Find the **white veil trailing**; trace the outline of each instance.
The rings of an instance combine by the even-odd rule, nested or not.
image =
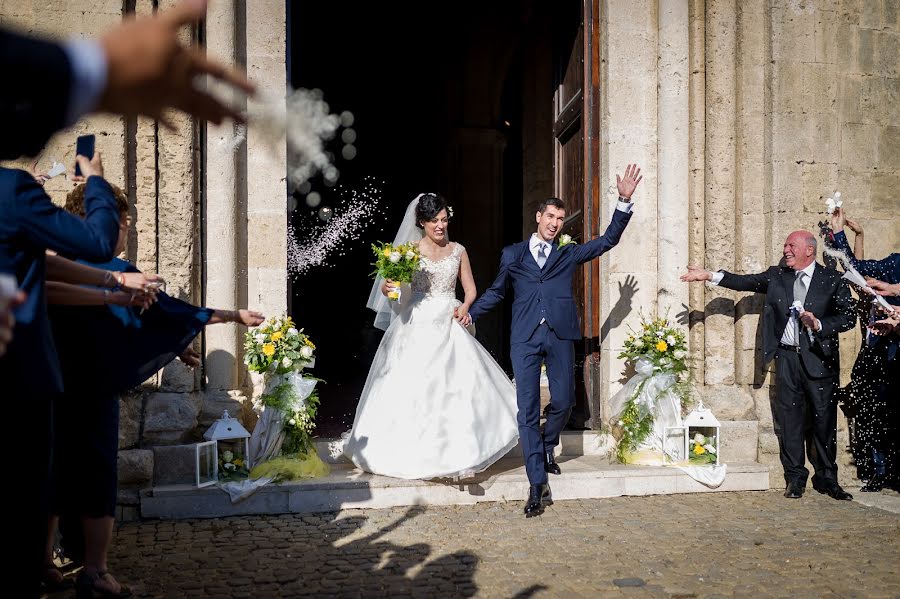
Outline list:
[[[395,316],[390,300],[380,292],[384,281],[383,277],[378,276],[373,285],[366,306],[376,312],[374,327],[386,331]],[[420,198],[427,194],[419,194],[407,207],[403,220],[393,241],[393,245],[403,244],[411,242],[417,242],[423,238],[422,230],[417,227],[415,212]]]

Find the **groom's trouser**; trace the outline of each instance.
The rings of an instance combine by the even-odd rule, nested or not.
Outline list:
[[[530,339],[524,342],[512,344],[510,353],[515,377],[518,407],[517,420],[521,445],[523,449],[526,470],[530,485],[547,483],[547,474],[544,468],[544,451],[553,451],[559,441],[560,434],[568,419],[574,400],[574,346],[572,341],[559,339],[549,326],[545,323],[536,328]],[[546,364],[551,398],[551,408],[545,424],[543,439],[540,430],[540,376],[542,363]]]

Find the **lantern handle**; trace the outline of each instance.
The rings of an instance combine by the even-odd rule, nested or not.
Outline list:
[[[222,419],[225,420],[229,419],[231,418],[227,409],[225,409],[223,415]]]

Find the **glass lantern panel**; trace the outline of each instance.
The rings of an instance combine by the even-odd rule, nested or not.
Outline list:
[[[666,427],[664,433],[665,437],[663,446],[665,451],[665,460],[669,462],[680,462],[686,460],[685,450],[687,431],[686,427]]]
[[[217,474],[216,441],[210,441],[196,444],[196,476],[195,478],[197,487],[204,487],[214,484],[218,478]]]

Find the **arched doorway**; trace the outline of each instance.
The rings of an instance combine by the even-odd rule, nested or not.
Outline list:
[[[324,380],[318,434],[331,437],[349,428],[381,332],[371,326],[373,314],[364,307],[371,283],[371,241],[391,239],[408,202],[420,191],[438,191],[456,208],[450,237],[468,247],[479,291],[493,282],[502,246],[524,239],[533,229],[533,211],[538,202],[560,190],[554,165],[561,159],[555,148],[556,97],[560,79],[558,67],[560,21],[572,21],[567,30],[578,29],[582,3],[567,1],[552,6],[532,0],[442,3],[409,2],[344,4],[309,0],[289,3],[290,77],[294,87],[320,88],[333,111],[351,110],[355,116],[357,158],[340,163],[342,186],[361,186],[366,177],[374,177],[381,191],[383,211],[344,255],[331,260],[331,267],[316,268],[291,284],[291,312],[318,344],[316,375]],[[479,341],[508,369],[509,313],[499,310],[479,322]],[[341,191],[313,182],[325,205],[338,203]],[[302,200],[290,218],[295,222],[317,218]],[[580,229],[581,219],[571,224]]]

